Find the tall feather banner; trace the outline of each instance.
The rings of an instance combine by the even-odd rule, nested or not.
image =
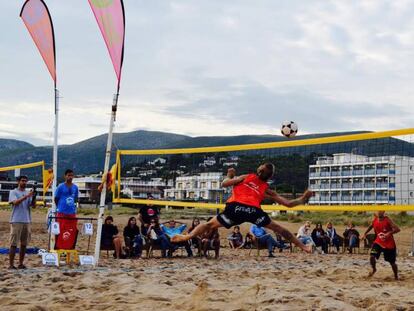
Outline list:
[[[55,45],[54,30],[50,14],[46,5],[43,0],[27,0],[24,4],[21,11],[20,16],[29,32],[39,51],[50,73],[50,74],[56,85],[56,68]]]
[[[105,42],[109,52],[115,71],[118,81],[118,86],[120,84],[124,50],[125,26],[125,19],[123,3],[121,0],[89,0],[89,2]]]

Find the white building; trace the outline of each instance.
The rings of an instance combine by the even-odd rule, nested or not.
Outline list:
[[[149,161],[148,164],[153,165],[162,165],[166,163],[167,161],[166,159],[159,157],[152,161]]]
[[[211,172],[207,173],[201,173],[200,175],[186,176],[177,177],[174,188],[164,190],[164,194],[167,199],[174,200],[207,200],[213,202],[220,202],[228,190],[226,190],[221,187],[221,183],[224,179],[224,175],[220,172]]]
[[[353,154],[347,154],[334,154],[333,157],[319,157],[315,165],[309,165],[309,187],[315,192],[315,196],[310,200],[310,204],[326,205],[343,204],[414,204],[414,158],[401,156],[371,157]]]
[[[216,164],[216,161],[214,157],[207,157],[203,162],[199,164],[200,167],[204,167],[213,166]]]
[[[150,194],[156,199],[163,199],[163,193],[165,188],[169,188],[173,187],[173,180],[166,181],[161,178],[152,178],[149,180],[142,180],[139,178],[127,177],[129,178],[121,178],[121,193],[131,198],[138,199],[143,199],[147,198],[148,194]]]

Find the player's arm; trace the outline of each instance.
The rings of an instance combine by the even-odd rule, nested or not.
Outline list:
[[[222,183],[222,187],[230,187],[240,183],[241,182],[245,179],[246,175],[240,175],[242,176],[235,177],[231,179],[226,178]]]
[[[361,240],[364,240],[365,239],[367,234],[372,230],[373,226],[371,223],[361,238]]]
[[[295,207],[295,206],[304,204],[308,202],[311,196],[312,197],[313,196],[313,192],[309,190],[306,190],[305,192],[300,198],[292,200],[289,200],[281,196],[274,191],[269,189],[267,189],[265,193],[265,198],[268,198],[279,204],[283,205],[289,208]]]
[[[391,225],[392,231],[386,233],[386,235],[390,236],[391,235],[395,234],[401,231],[399,227],[389,218],[388,218]]]

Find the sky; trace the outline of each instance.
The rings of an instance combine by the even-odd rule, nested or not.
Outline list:
[[[300,134],[363,130],[374,131],[412,127],[414,116],[412,105],[414,94],[414,1],[396,0],[333,1],[219,0],[124,0],[126,20],[125,54],[115,133],[144,129],[196,136],[262,134],[280,134],[280,124],[286,120],[296,121]],[[107,132],[113,95],[116,90],[116,77],[105,45],[87,0],[45,0],[52,16],[56,39],[58,88],[61,96],[59,144],[70,144]],[[51,145],[53,141],[53,84],[46,67],[19,15],[23,0],[0,1],[0,138],[20,139],[37,145]]]

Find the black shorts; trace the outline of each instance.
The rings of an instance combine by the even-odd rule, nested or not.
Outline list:
[[[370,254],[375,257],[378,260],[382,252],[384,255],[384,260],[390,263],[395,263],[396,261],[396,248],[391,249],[387,249],[383,248],[379,245],[376,243],[374,243],[371,250]]]
[[[264,227],[269,224],[271,220],[267,213],[261,209],[256,207],[250,206],[235,202],[231,202],[226,204],[224,211],[217,216],[218,221],[226,228],[228,229],[235,225],[239,225],[245,222],[249,222],[255,224],[260,227]]]

